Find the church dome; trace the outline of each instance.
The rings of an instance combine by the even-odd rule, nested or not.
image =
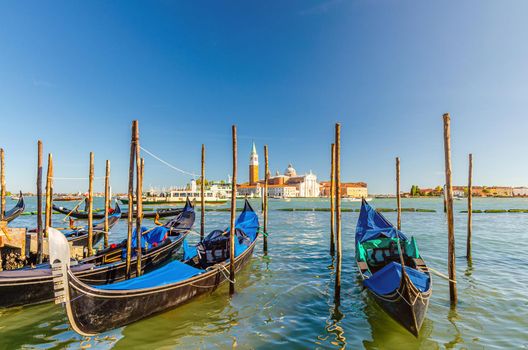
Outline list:
[[[286,176],[293,177],[297,175],[296,172],[296,171],[293,167],[291,163],[290,163],[285,171],[284,175]]]

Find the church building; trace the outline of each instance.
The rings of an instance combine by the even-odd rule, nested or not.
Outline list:
[[[282,175],[277,171],[274,177],[270,175],[268,183],[268,196],[281,198],[302,197],[318,197],[320,193],[320,186],[317,182],[317,176],[310,171],[307,175],[299,175],[290,163]],[[253,143],[249,161],[249,182],[238,185],[237,188],[238,195],[252,197],[260,197],[264,188],[264,180],[259,180],[258,167],[258,155],[256,149],[255,143]]]

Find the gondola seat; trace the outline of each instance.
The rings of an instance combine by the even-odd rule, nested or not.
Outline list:
[[[141,228],[142,235],[141,244],[142,250],[147,250],[160,245],[168,239],[168,234],[169,230],[163,226],[159,226],[149,231],[145,226]],[[133,231],[131,246],[132,245],[133,256],[135,256],[135,251],[138,245],[137,242],[137,237],[136,230]],[[123,248],[122,253],[122,257],[126,259],[126,248]]]

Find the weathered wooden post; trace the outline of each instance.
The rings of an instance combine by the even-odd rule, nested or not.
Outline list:
[[[472,170],[473,164],[472,159],[472,155],[470,152],[469,157],[469,163],[468,186],[468,211],[467,234],[467,249],[466,256],[468,261],[472,260],[471,249],[472,227]]]
[[[142,187],[143,161],[140,154],[140,144],[139,131],[139,127],[136,123],[136,145],[135,149],[136,165],[136,176],[137,174],[136,183],[136,237],[137,243],[136,256],[137,260],[136,269],[136,277],[141,275],[142,241],[142,232],[141,228],[143,212],[142,207]]]
[[[88,204],[88,223],[87,221],[88,229],[88,256],[93,256],[93,190],[94,168],[94,156],[93,152],[90,152],[89,178],[89,184],[87,204]]]
[[[37,263],[42,263],[43,259],[43,238],[42,215],[42,183],[43,161],[43,150],[42,141],[38,140],[37,146],[38,150],[37,171],[37,234]]]
[[[234,294],[235,290],[235,241],[236,231],[235,227],[236,205],[236,197],[237,175],[237,132],[236,125],[232,125],[232,149],[233,153],[232,157],[233,165],[232,172],[233,170],[232,179],[232,193],[231,202],[230,225],[230,290],[230,295]]]
[[[263,197],[264,203],[263,218],[264,224],[263,231],[264,229],[263,240],[263,251],[265,255],[267,255],[268,249],[268,243],[267,238],[268,230],[267,232],[268,214],[268,193],[269,171],[268,145],[264,145],[265,167],[264,188],[264,192]]]
[[[144,170],[144,161],[143,157],[135,160],[140,164],[137,175],[137,185],[136,196],[137,200],[136,221],[136,233],[138,245],[137,250],[137,254],[136,275],[139,276],[142,274],[142,260],[142,253],[141,249],[142,245],[142,236],[143,234],[141,228],[143,214],[142,203],[143,180]],[[139,142],[137,148],[139,150]]]
[[[108,248],[109,242],[108,243],[109,225],[109,213],[110,199],[111,201],[110,194],[110,189],[109,185],[110,177],[110,161],[106,160],[105,183],[105,189],[104,193],[105,197],[104,202],[105,209],[104,214],[104,249]]]
[[[337,251],[336,266],[335,273],[336,271],[335,290],[335,302],[338,306],[340,303],[341,277],[342,246],[341,235],[341,190],[340,167],[340,124],[336,122],[335,129],[335,193],[336,197],[335,200],[336,222],[336,249]]]
[[[398,230],[401,230],[401,203],[400,182],[400,161],[399,157],[396,157],[396,184],[397,212],[397,226]]]
[[[53,160],[50,165],[50,175],[49,196],[49,214],[48,218],[49,222],[48,223],[48,227],[52,227],[53,209],[53,197],[54,189],[53,191],[54,179],[54,167]]]
[[[335,255],[335,145],[333,142],[331,145],[331,160],[330,191],[329,195],[330,199],[330,255],[333,256]]]
[[[454,228],[453,205],[452,178],[451,167],[451,156],[450,133],[450,117],[449,113],[443,114],[444,134],[445,167],[446,183],[446,196],[447,212],[448,234],[448,270],[449,278],[450,300],[452,306],[456,306],[457,302],[456,277],[455,246]]]
[[[202,144],[201,155],[201,184],[200,188],[201,196],[201,213],[200,234],[200,240],[204,240],[205,230],[205,146],[206,145]]]
[[[128,199],[127,236],[127,244],[126,267],[126,272],[127,278],[130,278],[131,266],[131,253],[132,247],[131,247],[133,227],[133,218],[134,204],[133,200],[134,182],[135,149],[138,129],[137,128],[138,121],[134,120],[132,123],[131,142],[130,150],[129,171],[128,194]]]
[[[4,149],[0,147],[0,203],[1,207],[0,212],[0,221],[3,221],[5,217],[6,206],[5,199],[6,186],[5,179],[5,160]]]
[[[444,183],[443,190],[443,209],[444,213],[447,213],[447,203],[446,190],[446,186]]]
[[[52,178],[52,168],[53,158],[51,153],[49,153],[48,156],[47,174],[46,189],[46,196],[45,219],[45,235],[47,238],[48,234],[48,230],[50,226],[51,220],[52,211],[51,206],[52,206],[51,201],[51,190],[50,190]]]

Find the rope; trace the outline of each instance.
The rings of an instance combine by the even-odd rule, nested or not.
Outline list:
[[[143,147],[140,146],[140,149],[154,158],[162,163],[175,170],[184,174],[189,175],[195,177],[199,177],[202,176],[194,173],[188,172],[179,168],[167,162],[154,154]]]

